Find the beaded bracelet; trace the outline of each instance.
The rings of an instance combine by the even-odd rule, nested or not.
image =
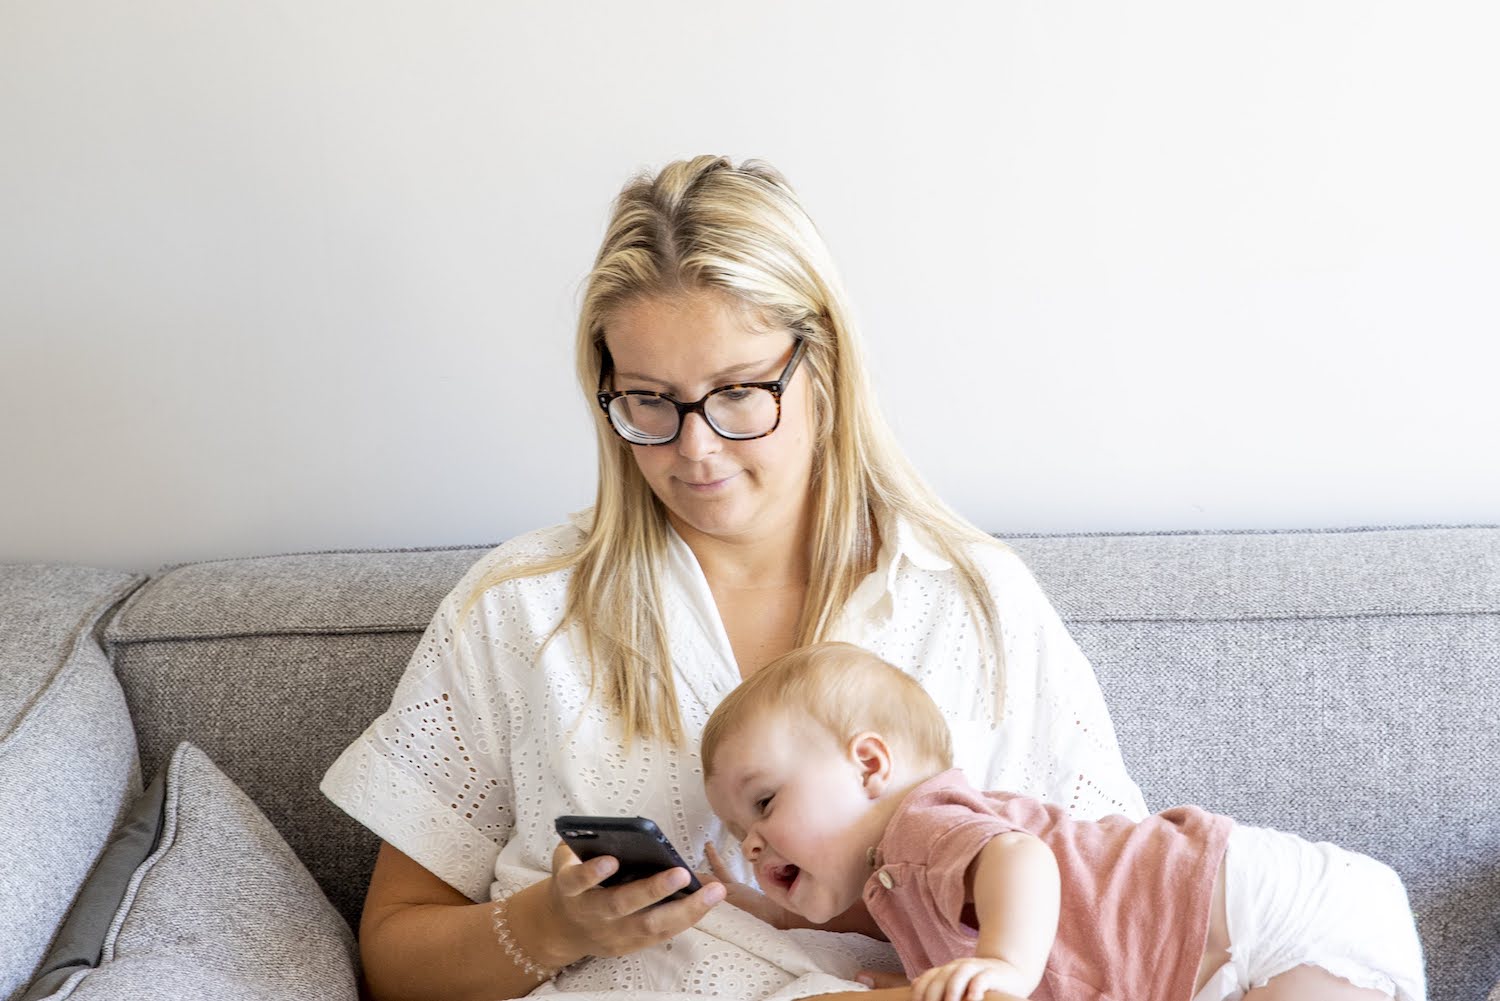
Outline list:
[[[561,972],[561,968],[548,967],[537,963],[520,947],[511,934],[507,916],[509,899],[516,892],[513,890],[503,890],[495,902],[492,914],[492,922],[496,938],[505,953],[517,967],[525,973],[546,980],[554,978]]]

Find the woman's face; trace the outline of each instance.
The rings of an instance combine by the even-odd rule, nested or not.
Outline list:
[[[640,470],[685,537],[695,532],[725,541],[753,542],[800,527],[808,498],[813,458],[813,418],[806,362],[795,372],[781,399],[781,422],[771,434],[742,442],[719,437],[698,413],[685,416],[678,439],[666,445],[630,447]],[[695,401],[714,388],[730,383],[777,380],[792,355],[795,341],[789,330],[761,325],[736,302],[721,293],[702,291],[672,297],[640,299],[619,308],[606,319],[604,337],[613,362],[613,389],[663,392],[682,402]]]

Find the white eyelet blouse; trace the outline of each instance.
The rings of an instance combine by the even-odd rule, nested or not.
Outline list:
[[[558,555],[580,546],[592,513],[584,510],[566,523],[511,539],[482,558],[441,603],[396,688],[391,704],[339,757],[320,783],[323,794],[378,835],[477,903],[550,875],[557,815],[639,815],[653,818],[696,871],[707,872],[703,845],[711,839],[739,879],[752,880],[736,845],[707,807],[696,740],[713,708],[741,677],[709,587],[690,548],[673,532],[661,584],[687,747],[652,740],[624,747],[603,708],[586,700],[590,669],[567,632],[537,651],[562,614],[569,571],[513,580],[487,590],[465,617],[459,612],[478,579],[499,562]],[[998,609],[1006,653],[1004,715],[996,729],[986,718],[993,694],[986,690],[976,634],[952,568],[903,519],[884,523],[878,567],[854,592],[832,637],[862,645],[918,678],[951,722],[957,764],[981,788],[1010,790],[1065,805],[1080,819],[1120,812],[1139,820],[1147,812],[1140,792],[1126,773],[1094,673],[1019,557],[1000,544],[974,549]],[[653,1001],[684,995],[780,999],[846,989],[858,968],[900,969],[887,945],[856,935],[808,931],[781,932],[725,904],[670,943],[623,957],[584,959],[535,992],[620,1000],[649,991]]]

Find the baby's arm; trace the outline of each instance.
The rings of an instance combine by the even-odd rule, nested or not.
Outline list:
[[[1060,878],[1055,856],[1042,840],[1022,832],[1008,832],[992,838],[978,854],[966,873],[967,899],[973,903],[979,933],[975,955],[924,971],[912,984],[912,1001],[937,1001],[944,998],[978,1001],[988,990],[1026,997],[1039,985],[1056,933],[1060,907]]]

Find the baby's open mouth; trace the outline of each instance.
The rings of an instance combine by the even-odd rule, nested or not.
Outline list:
[[[772,867],[769,874],[774,884],[784,891],[788,891],[800,872],[799,867],[792,864],[785,864]]]

